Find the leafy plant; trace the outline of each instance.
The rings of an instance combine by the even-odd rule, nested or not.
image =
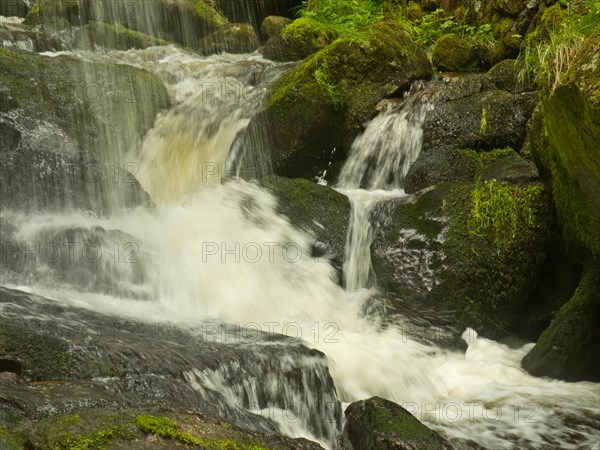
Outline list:
[[[383,10],[381,2],[370,0],[304,0],[301,7],[296,11],[299,17],[309,18],[335,27],[340,32],[349,32],[373,23],[379,20],[383,17]]]

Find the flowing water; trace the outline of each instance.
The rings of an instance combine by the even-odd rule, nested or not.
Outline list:
[[[531,377],[520,368],[520,361],[533,344],[515,349],[477,337],[476,331],[467,329],[463,336],[469,347],[465,353],[438,348],[423,336],[417,336],[408,318],[399,318],[391,325],[363,315],[363,306],[376,291],[376,276],[370,263],[371,213],[377,203],[403,196],[403,177],[420,150],[421,125],[430,106],[421,90],[377,116],[355,142],[337,187],[351,198],[353,210],[344,263],[346,289],[337,284],[334,270],[326,260],[311,257],[312,237],[300,231],[277,213],[275,197],[254,183],[235,179],[222,184],[232,141],[259,108],[267,86],[290,66],[266,61],[256,54],[201,57],[171,46],[121,52],[79,51],[71,54],[88,61],[110,61],[144,68],[162,77],[173,100],[173,108],[160,114],[146,137],[119,151],[139,167],[138,180],[156,203],[156,207],[125,210],[102,217],[76,212],[34,214],[4,210],[0,219],[14,226],[17,240],[31,250],[39,242],[71,236],[103,235],[92,259],[81,247],[56,269],[56,259],[33,251],[33,263],[16,278],[2,275],[1,283],[99,312],[147,322],[167,322],[192,330],[207,322],[222,321],[251,329],[286,334],[326,354],[340,401],[347,403],[377,395],[400,403],[422,421],[457,442],[475,442],[486,448],[591,448],[598,443],[599,385],[591,383],[572,383]],[[245,367],[223,367],[217,371],[195,370],[185,376],[196,389],[220,390],[233,404],[245,398],[246,407],[274,419],[289,435],[313,437],[334,448],[340,418],[329,419],[325,400],[316,393],[288,389],[277,376],[232,383],[232,373],[244,374]],[[275,363],[256,359],[256,363],[275,373],[288,363],[282,360]],[[268,408],[256,407],[260,395],[274,400]],[[313,362],[307,361],[305,367],[319,376]],[[102,282],[92,281],[96,273]]]

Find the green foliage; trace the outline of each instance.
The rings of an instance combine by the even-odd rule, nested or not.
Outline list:
[[[552,95],[565,81],[565,76],[575,59],[580,52],[587,38],[600,31],[600,2],[593,0],[581,0],[579,1],[563,1],[546,10],[542,17],[542,22],[537,31],[529,35],[519,58],[523,66],[519,76],[521,81],[534,81],[539,87],[547,89]]]
[[[304,0],[302,6],[298,11],[298,17],[313,19],[318,22],[325,23],[332,26],[339,32],[349,32],[373,23],[383,18],[383,10],[381,2],[372,0]]]
[[[439,9],[429,14],[425,15],[419,20],[414,23],[404,20],[409,28],[415,33],[418,42],[425,48],[431,50],[436,41],[443,36],[447,35],[451,35],[463,38],[469,40],[475,47],[480,48],[486,47],[494,44],[495,40],[492,30],[492,24],[484,24],[480,26],[476,26],[460,23],[452,16],[445,16],[443,9]]]
[[[524,227],[531,229],[536,227],[537,222],[536,211],[533,207],[536,199],[542,192],[542,188],[538,186],[523,187],[505,182],[490,180],[483,184],[477,183],[470,194],[471,208],[467,221],[467,225],[470,235],[485,237],[491,236],[498,254],[505,252],[514,244],[518,233],[523,232]]]
[[[198,437],[188,432],[182,431],[180,425],[175,421],[165,417],[154,416],[147,414],[136,416],[135,421],[136,425],[143,431],[164,438],[179,442],[186,445],[199,447],[208,450],[265,450],[265,448],[253,443],[248,444],[244,444],[228,439],[224,439],[205,437]]]

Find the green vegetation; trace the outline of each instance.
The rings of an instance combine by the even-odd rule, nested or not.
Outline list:
[[[538,219],[536,215],[536,211],[533,207],[534,201],[542,192],[542,187],[535,185],[523,187],[500,181],[490,180],[483,183],[477,183],[470,194],[471,202],[471,209],[467,223],[468,229],[470,234],[481,237],[491,236],[498,254],[507,251],[514,243],[518,233],[523,232],[524,227],[531,228],[538,226]]]
[[[106,425],[89,434],[76,435],[70,432],[67,432],[61,435],[52,450],[100,450],[105,449],[108,444],[118,439],[128,441],[133,440],[136,436],[127,425]]]
[[[600,3],[594,0],[568,1],[564,0],[543,11],[541,22],[536,31],[527,36],[524,47],[519,58],[523,64],[523,68],[519,75],[522,81],[529,80],[534,81],[539,87],[547,89],[552,95],[557,88],[565,83],[565,77],[570,67],[581,51],[587,39],[600,31]]]
[[[266,448],[254,443],[244,444],[228,439],[223,439],[208,437],[199,437],[185,431],[181,431],[181,426],[175,421],[165,417],[144,414],[136,417],[135,420],[136,425],[143,431],[164,438],[176,441],[186,445],[195,446],[208,450],[264,450]]]
[[[349,32],[373,23],[383,18],[383,8],[381,2],[370,0],[305,0],[302,6],[298,11],[298,16],[302,18],[306,18],[330,25],[336,29],[339,33]]]

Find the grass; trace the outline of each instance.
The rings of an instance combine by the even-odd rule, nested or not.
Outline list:
[[[312,19],[318,22],[330,25],[340,33],[347,33],[373,23],[383,18],[383,7],[381,2],[370,0],[304,0],[297,12],[298,17]]]
[[[580,52],[583,45],[588,37],[600,32],[600,3],[595,0],[585,0],[567,1],[563,0],[547,10],[542,18],[541,31],[529,35],[519,58],[523,66],[519,76],[521,81],[534,82],[540,87],[548,90],[551,96],[557,88],[565,83],[565,75]]]

